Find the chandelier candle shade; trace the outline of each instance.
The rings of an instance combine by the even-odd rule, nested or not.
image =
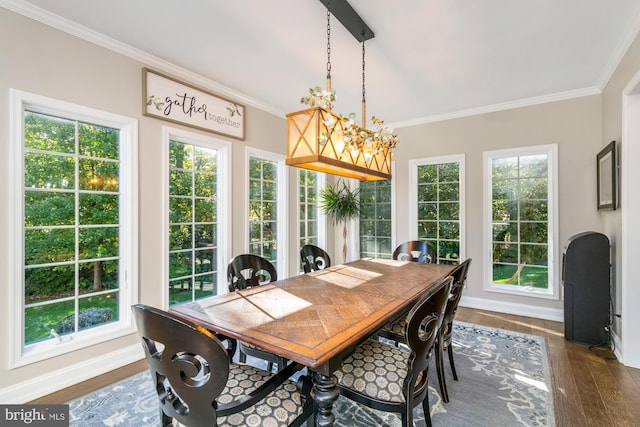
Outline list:
[[[391,130],[383,126],[383,122],[375,117],[371,119],[378,128],[368,130],[365,125],[364,82],[364,41],[368,38],[372,38],[373,34],[351,7],[345,0],[332,0],[338,6],[334,14],[356,38],[363,42],[363,89],[362,126],[356,125],[353,113],[347,118],[335,114],[331,111],[337,95],[331,88],[330,37],[330,28],[331,0],[325,1],[321,0],[327,7],[327,86],[325,91],[316,86],[309,90],[309,95],[302,98],[300,102],[307,105],[311,108],[287,114],[287,127],[288,143],[286,165],[362,180],[386,180],[391,178],[391,163],[392,151],[399,142]]]

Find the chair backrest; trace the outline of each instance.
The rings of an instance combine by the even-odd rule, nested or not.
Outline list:
[[[139,304],[131,307],[143,345],[148,365],[159,400],[162,415],[177,419],[182,425],[197,426],[215,426],[217,417],[215,399],[223,391],[229,376],[229,360],[224,346],[213,334],[167,312],[151,307]]]
[[[451,325],[454,319],[466,280],[467,275],[472,258],[468,258],[454,269],[451,274],[453,281],[444,316],[443,324],[447,325],[447,329],[446,333],[451,331]]]
[[[425,241],[414,241],[405,242],[398,246],[393,253],[393,259],[398,260],[425,263],[432,263],[436,261],[435,249]]]
[[[405,336],[406,342],[411,350],[411,354],[408,361],[408,371],[404,386],[409,388],[407,395],[412,396],[415,389],[417,393],[426,392],[428,366],[436,339],[443,320],[445,307],[453,278],[449,276],[439,281],[416,302],[406,318]]]
[[[331,261],[327,252],[317,246],[310,244],[305,244],[300,249],[300,255],[304,271],[306,273],[323,269],[331,266]]]
[[[277,273],[275,268],[271,262],[264,258],[253,254],[243,254],[235,257],[229,262],[227,270],[227,277],[230,292],[238,290],[266,284],[277,280]]]

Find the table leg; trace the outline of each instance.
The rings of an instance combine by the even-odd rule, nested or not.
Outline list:
[[[316,372],[313,379],[313,386],[311,391],[311,395],[317,408],[316,425],[320,427],[333,426],[335,419],[335,417],[332,412],[333,404],[339,396],[339,390],[337,384],[337,378],[332,374],[328,376]]]

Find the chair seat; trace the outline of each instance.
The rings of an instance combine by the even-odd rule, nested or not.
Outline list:
[[[276,371],[280,371],[287,365],[288,361],[286,358],[277,355],[266,351],[260,347],[244,342],[240,342],[239,349],[239,354],[238,361],[241,363],[247,363],[247,356],[250,356],[264,360],[267,362],[267,371],[272,371],[274,363],[276,367]]]
[[[262,350],[261,348],[249,343],[241,342],[241,345],[246,348],[254,349],[258,350]]]
[[[335,372],[339,384],[366,396],[377,400],[398,403],[406,402],[403,392],[403,383],[407,373],[407,361],[409,352],[400,348],[391,346],[374,339],[368,339],[357,347],[353,353],[345,359],[340,369]]]
[[[384,332],[399,336],[400,337],[404,337],[404,330],[406,323],[406,316],[404,316],[391,323],[387,323],[382,329]]]
[[[269,395],[254,405],[241,412],[218,418],[218,426],[252,426],[275,425],[289,425],[304,412],[300,393],[294,381],[286,380]],[[270,372],[247,365],[232,363],[230,367],[229,379],[224,389],[217,399],[219,404],[227,404],[240,397],[245,396],[254,391],[274,375]]]

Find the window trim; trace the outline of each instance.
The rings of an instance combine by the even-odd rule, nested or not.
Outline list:
[[[206,148],[217,150],[218,177],[217,181],[218,211],[218,222],[217,233],[218,241],[223,243],[218,245],[217,261],[218,265],[218,288],[224,293],[228,292],[226,273],[226,267],[231,258],[232,217],[231,212],[231,143],[220,138],[168,126],[162,126],[162,181],[163,197],[162,220],[163,229],[162,238],[163,255],[162,260],[162,281],[163,285],[162,298],[162,306],[168,309],[170,300],[168,288],[169,276],[169,153],[170,140],[175,139],[182,143],[200,146]]]
[[[483,275],[483,287],[485,291],[547,299],[559,300],[559,273],[560,269],[559,258],[558,203],[559,199],[558,190],[558,147],[556,143],[547,145],[531,146],[489,151],[483,152]],[[509,285],[497,284],[492,282],[492,204],[492,185],[491,172],[493,159],[511,157],[519,157],[536,154],[547,154],[549,160],[548,167],[548,220],[549,226],[548,255],[548,269],[549,286],[547,290]]]
[[[397,246],[397,220],[396,222],[397,215],[396,200],[397,196],[396,191],[396,185],[397,179],[390,179],[391,197],[391,255]],[[360,257],[361,251],[360,219],[360,213],[354,220],[350,226],[354,228],[352,232],[357,233],[358,238],[356,240],[356,250],[352,257]],[[359,183],[352,180],[350,184],[355,184],[356,186],[350,188],[355,189],[359,189]],[[395,169],[395,162],[392,160],[392,170]],[[348,229],[351,233],[351,228]]]
[[[316,171],[304,170],[308,172],[313,172],[317,174],[318,205],[317,210],[317,224],[318,246],[326,250],[327,246],[327,218],[321,207],[320,192],[326,185],[327,181],[327,177],[326,173]],[[296,241],[299,246],[301,240],[300,229],[300,192],[301,188],[300,181],[300,174],[303,170],[296,167],[296,196],[297,200],[296,207],[296,217],[298,226],[296,233],[297,236]]]
[[[459,163],[460,179],[459,197],[460,209],[459,215],[460,227],[460,250],[459,259],[463,260],[467,258],[466,251],[466,180],[465,176],[466,166],[466,154],[461,154],[413,159],[409,160],[411,189],[409,196],[410,209],[409,216],[409,220],[411,225],[410,234],[410,240],[417,240],[419,235],[418,228],[418,175],[417,170],[419,166],[453,163]]]
[[[138,120],[136,119],[10,88],[9,133],[11,163],[9,172],[10,178],[10,196],[13,206],[9,215],[13,230],[9,233],[10,247],[14,248],[11,259],[9,295],[10,300],[19,304],[10,304],[9,318],[13,321],[14,327],[10,328],[10,368],[14,369],[115,339],[136,332],[131,312],[126,308],[138,302]],[[23,245],[24,225],[24,190],[23,186],[24,162],[24,111],[27,107],[31,111],[119,129],[121,141],[120,166],[120,198],[129,202],[120,205],[120,258],[124,267],[120,272],[119,321],[78,332],[64,337],[59,341],[52,339],[32,344],[25,348],[24,342],[24,270],[23,265],[24,249]]]
[[[278,213],[277,228],[277,246],[283,250],[278,249],[277,262],[277,272],[278,276],[283,278],[288,277],[288,237],[289,233],[288,228],[288,172],[285,163],[285,156],[283,155],[247,146],[245,149],[245,160],[244,165],[245,172],[244,183],[245,187],[244,206],[245,217],[244,226],[244,253],[249,253],[249,243],[250,235],[249,219],[250,174],[249,170],[250,158],[254,157],[274,162],[277,164],[278,179],[277,180],[278,202],[277,215]]]

